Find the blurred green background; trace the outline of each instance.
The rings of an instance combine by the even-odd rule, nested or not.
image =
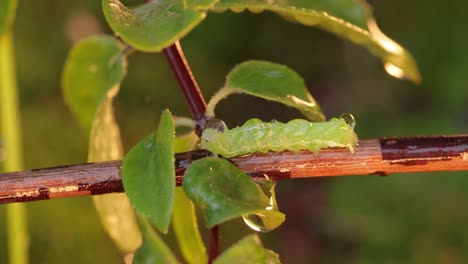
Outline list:
[[[289,23],[270,13],[255,14],[211,13],[203,23],[181,41],[189,63],[207,99],[223,84],[224,76],[236,64],[249,59],[261,59],[289,65],[304,77],[311,91],[329,117],[345,112],[352,112],[358,121],[356,129],[360,138],[415,135],[455,134],[468,133],[468,30],[468,18],[462,11],[468,9],[468,2],[460,0],[444,1],[371,1],[377,21],[384,32],[412,52],[421,69],[423,84],[417,87],[408,82],[391,78],[384,71],[380,61],[364,49],[317,29]],[[261,235],[265,245],[280,253],[283,263],[468,263],[468,172],[456,173],[428,173],[392,175],[388,177],[372,176],[282,181],[278,187],[279,206],[288,214],[284,225],[270,234]],[[111,33],[102,16],[100,1],[20,0],[15,27],[15,38],[26,169],[81,163],[86,161],[87,135],[79,127],[62,100],[60,83],[61,71],[68,51],[74,42],[89,34]],[[27,203],[31,263],[123,263],[122,257],[102,229],[89,196]],[[168,108],[176,115],[189,116],[188,110],[162,54],[135,53],[129,59],[128,73],[116,102],[117,115],[127,150],[156,127],[161,110]],[[217,114],[230,126],[235,126],[252,117],[284,121],[300,116],[297,112],[279,105],[239,95],[221,103]],[[249,231],[239,220],[222,226],[222,244],[227,246]],[[0,206],[0,263],[7,263],[4,221],[4,206]]]

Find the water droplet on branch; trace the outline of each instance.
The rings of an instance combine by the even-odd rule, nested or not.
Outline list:
[[[208,119],[207,125],[206,123],[205,129],[208,128],[213,129],[219,132],[224,132],[227,128],[227,127],[224,121],[223,121],[219,119],[213,118],[209,120]]]
[[[356,120],[354,116],[352,114],[348,113],[343,113],[339,115],[339,118],[345,119],[344,120],[347,124],[353,128],[354,128],[356,124]]]

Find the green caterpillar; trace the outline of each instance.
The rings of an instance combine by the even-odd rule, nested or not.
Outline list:
[[[208,150],[217,155],[219,154],[227,158],[258,152],[263,153],[270,151],[278,152],[287,150],[292,151],[307,150],[317,153],[320,149],[333,147],[346,148],[353,153],[357,142],[357,137],[353,129],[353,125],[346,122],[348,118],[344,117],[342,118],[334,118],[326,122],[311,122],[301,119],[295,119],[286,123],[287,124],[275,121],[267,123],[255,118],[249,120],[243,125],[230,130],[226,129],[220,129],[219,123],[215,125],[216,128],[207,127],[203,132],[201,138],[201,147]]]

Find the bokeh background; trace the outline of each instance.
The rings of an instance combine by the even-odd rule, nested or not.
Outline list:
[[[207,99],[223,84],[224,76],[234,65],[249,59],[261,59],[289,65],[304,77],[311,91],[330,118],[344,112],[352,112],[357,120],[356,130],[360,138],[468,133],[468,18],[463,10],[467,10],[468,2],[460,0],[440,1],[404,0],[382,1],[371,1],[377,21],[384,32],[412,52],[420,67],[424,82],[419,86],[387,76],[380,62],[365,49],[317,29],[289,23],[270,13],[254,14],[210,13],[204,22],[181,41],[189,63]],[[288,214],[285,224],[274,232],[262,236],[265,246],[279,252],[283,263],[468,263],[468,172],[454,173],[427,173],[391,175],[387,177],[363,176],[283,181],[278,184],[279,207]],[[100,1],[20,0],[15,27],[15,38],[26,169],[81,163],[86,161],[87,134],[81,130],[63,102],[60,84],[61,72],[68,50],[79,39],[90,34],[111,33],[102,15]],[[102,229],[89,196],[27,203],[31,263],[123,263],[121,255]],[[135,53],[129,59],[128,73],[116,102],[117,115],[127,150],[156,127],[161,110],[169,107],[175,115],[188,116],[189,112],[162,54]],[[221,103],[217,114],[231,126],[242,124],[247,118],[258,117],[266,121],[273,119],[284,121],[300,116],[294,110],[275,104],[239,95]],[[238,220],[222,226],[222,244],[226,247],[250,231]],[[4,221],[4,206],[0,206],[0,263],[7,263]],[[138,1],[126,1],[129,5]]]

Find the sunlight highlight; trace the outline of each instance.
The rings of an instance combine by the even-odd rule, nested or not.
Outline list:
[[[404,52],[403,48],[391,39],[381,32],[374,19],[369,19],[368,22],[368,26],[369,30],[374,38],[388,51],[394,54],[400,54],[404,53]]]
[[[387,62],[384,65],[384,67],[387,73],[392,76],[400,79],[405,77],[405,75],[402,69],[398,67],[391,63]]]

